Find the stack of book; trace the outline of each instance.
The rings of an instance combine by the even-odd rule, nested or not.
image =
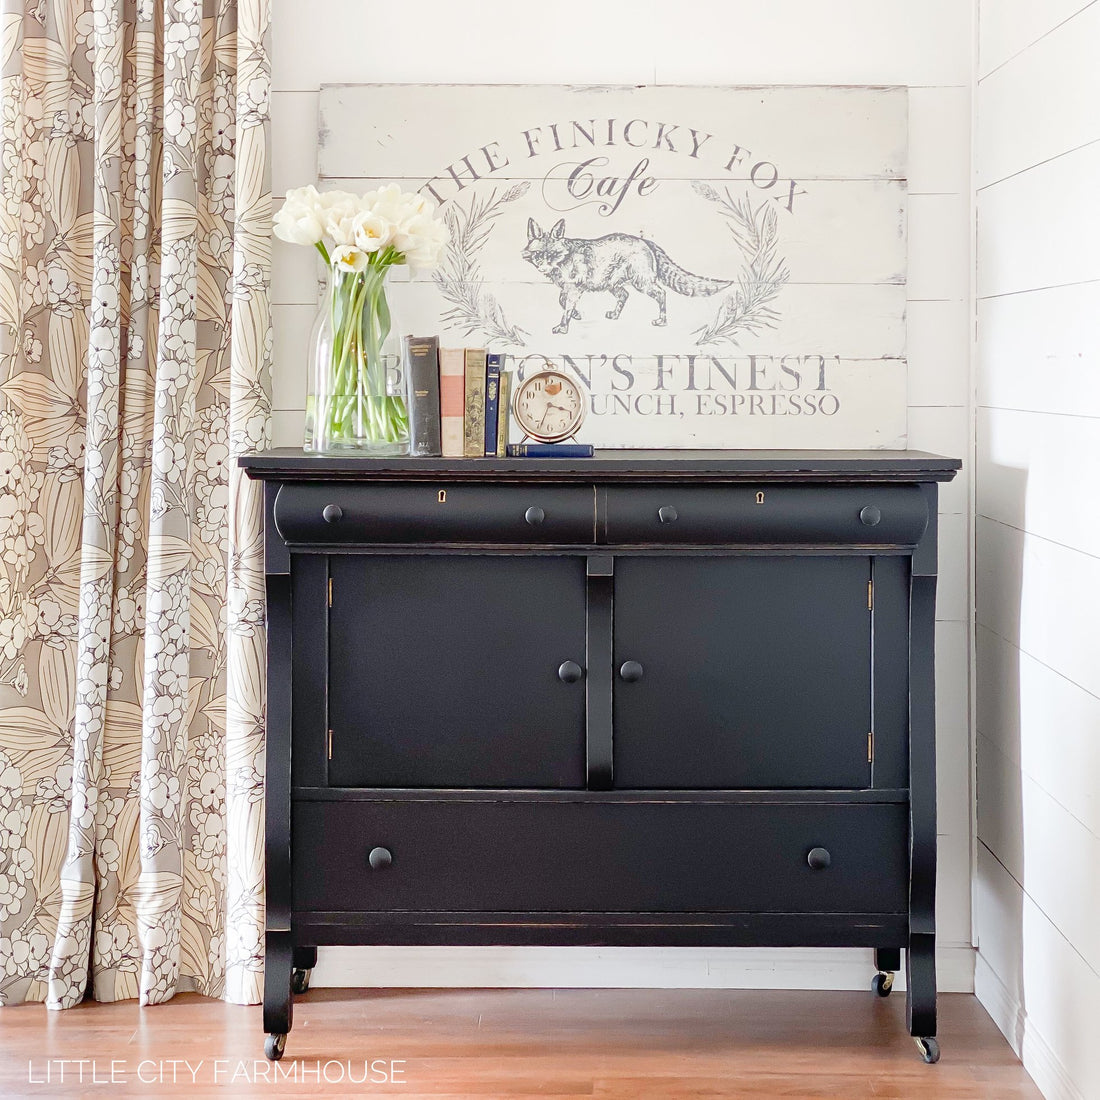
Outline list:
[[[440,348],[437,336],[424,337],[406,337],[405,360],[409,374],[411,455],[421,457],[464,457],[505,456],[507,452],[512,373],[501,369],[502,355],[473,348]]]

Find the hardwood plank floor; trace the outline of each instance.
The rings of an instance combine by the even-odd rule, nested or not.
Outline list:
[[[840,1098],[844,1100],[1041,1099],[1040,1094],[974,996],[940,995],[940,1064],[925,1066],[904,1029],[904,995],[881,999],[869,993],[718,990],[317,989],[296,1000],[295,1022],[282,1063],[268,1063],[263,1059],[260,1010],[184,994],[163,1005],[141,1009],[134,1001],[106,1004],[89,1002],[67,1012],[48,1012],[41,1004],[0,1008],[0,1097],[90,1096],[283,1097],[391,1094],[406,1097],[591,1097],[647,1100],[660,1097]],[[84,1079],[78,1081],[76,1059],[95,1060],[82,1066]]]

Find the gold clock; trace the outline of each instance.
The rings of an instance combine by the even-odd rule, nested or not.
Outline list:
[[[587,403],[585,392],[571,376],[553,369],[546,369],[526,377],[514,390],[512,404],[514,419],[526,436],[547,443],[560,442],[575,435],[584,419]]]

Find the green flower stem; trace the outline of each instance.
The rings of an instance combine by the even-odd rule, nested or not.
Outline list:
[[[330,269],[329,319],[333,336],[327,383],[328,394],[316,394],[315,424],[321,446],[344,443],[352,445],[363,439],[373,442],[399,442],[408,438],[408,415],[404,399],[388,394],[383,349],[392,324],[386,296],[385,279],[389,267],[405,258],[391,247],[372,255],[364,272]],[[323,257],[329,256],[320,242],[317,249]]]

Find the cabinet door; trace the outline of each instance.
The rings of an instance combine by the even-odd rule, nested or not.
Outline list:
[[[799,556],[689,557],[620,557],[615,564],[614,641],[614,786],[624,788],[861,788],[869,785],[868,737],[871,711],[871,616],[868,607],[869,558]]]
[[[585,680],[563,681],[558,672],[564,661],[585,664],[585,564],[580,557],[456,555],[361,555],[331,556],[332,606],[329,615],[329,726],[332,731],[329,785],[377,787],[583,787],[585,779]]]

